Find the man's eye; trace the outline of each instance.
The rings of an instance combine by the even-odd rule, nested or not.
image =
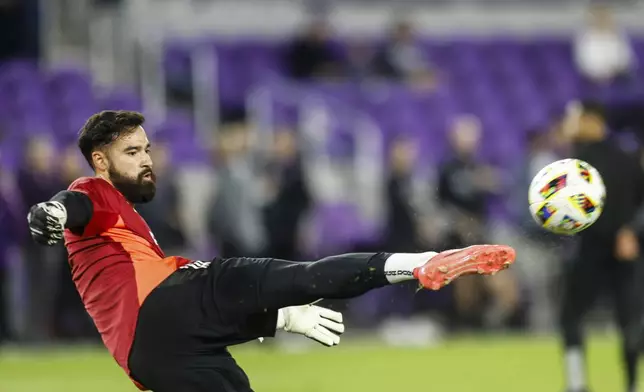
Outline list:
[[[137,152],[136,151],[132,151],[127,153],[129,154],[127,155],[134,156],[135,156]]]

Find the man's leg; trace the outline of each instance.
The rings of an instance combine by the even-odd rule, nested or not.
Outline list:
[[[234,392],[251,392],[248,380],[224,347],[266,336],[273,336],[278,322],[278,309],[294,305],[306,304],[321,298],[346,298],[358,295],[373,288],[417,278],[426,287],[435,289],[460,275],[470,273],[493,273],[514,262],[514,253],[509,247],[480,246],[457,251],[446,252],[438,255],[432,252],[420,254],[352,254],[331,257],[314,262],[301,263],[270,259],[232,258],[208,263],[197,261],[182,267],[152,291],[141,306],[134,341],[128,362],[133,378],[152,390],[210,391],[217,387],[197,385],[195,370],[202,369],[209,377],[220,378],[235,386]]]
[[[343,299],[356,297],[370,290],[390,284],[416,279],[426,289],[437,290],[462,275],[477,273],[482,274],[493,274],[509,266],[515,259],[514,250],[507,246],[479,245],[459,250],[446,251],[439,254],[432,252],[411,254],[361,253],[332,256],[313,262],[295,262],[276,259],[260,259],[238,258],[214,261],[210,268],[213,281],[214,301],[222,318],[244,318],[248,315],[290,306],[307,304],[319,299]]]
[[[640,322],[642,313],[637,291],[638,277],[637,270],[639,267],[636,262],[624,262],[613,260],[615,267],[611,290],[613,297],[616,317],[622,334],[622,346],[623,362],[626,379],[627,392],[635,392],[637,383],[637,373],[639,354],[641,331],[641,326]]]
[[[587,383],[584,344],[582,325],[583,317],[594,303],[601,288],[601,271],[598,260],[584,257],[579,257],[565,267],[563,290],[561,298],[562,303],[560,311],[560,325],[565,351],[566,383],[568,392],[581,392],[587,390]]]

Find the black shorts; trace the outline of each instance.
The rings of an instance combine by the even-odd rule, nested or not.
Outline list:
[[[226,347],[263,337],[274,337],[277,321],[277,310],[284,307],[308,304],[321,298],[344,299],[360,295],[374,288],[385,286],[388,282],[384,272],[385,261],[389,255],[382,253],[334,255],[314,262],[296,262],[276,259],[242,258],[216,259],[211,262],[195,262],[177,271],[169,277],[147,297],[141,307],[129,360],[129,366],[132,378],[155,392],[251,392],[248,379],[228,352]]]
[[[133,345],[128,359],[132,378],[150,390],[157,392],[252,392],[249,379],[227,350],[228,346],[246,342],[262,337],[274,336],[277,319],[277,309],[266,309],[253,312],[235,312],[235,308],[248,309],[240,305],[254,301],[255,292],[252,287],[238,287],[233,296],[217,295],[216,287],[222,275],[222,264],[216,260],[212,263],[197,261],[180,269],[167,278],[161,285],[152,291],[141,306]],[[262,263],[247,263],[249,274],[262,274],[264,270]],[[244,298],[246,291],[248,298]]]

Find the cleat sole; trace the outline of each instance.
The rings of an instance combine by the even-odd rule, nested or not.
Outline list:
[[[437,255],[429,261],[423,266],[418,269],[416,273],[420,284],[423,288],[431,290],[438,290],[449,284],[455,279],[461,276],[473,274],[488,275],[494,275],[500,271],[506,269],[513,264],[516,258],[516,253],[513,248],[503,245],[477,245],[459,250],[443,252]]]

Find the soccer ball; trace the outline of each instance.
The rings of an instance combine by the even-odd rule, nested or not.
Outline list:
[[[557,234],[572,235],[584,230],[596,222],[602,212],[605,202],[605,187],[600,174],[595,168],[586,162],[576,159],[564,159],[552,163],[540,170],[531,182],[529,190],[529,206],[532,217],[542,228]]]

